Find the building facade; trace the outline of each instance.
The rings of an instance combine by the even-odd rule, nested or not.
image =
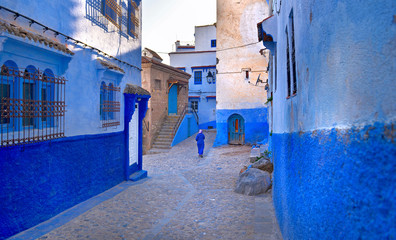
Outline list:
[[[131,173],[142,173],[134,178],[143,177],[142,164],[142,120],[145,115],[150,94],[141,88],[141,0],[127,1],[92,0],[82,1],[33,1],[5,0],[0,3],[0,63],[1,67],[0,80],[0,160],[0,239],[6,238],[46,220],[63,211],[128,179]]]
[[[206,26],[195,26],[195,44],[184,44],[179,41],[176,42],[176,51],[169,53],[171,65],[192,75],[189,81],[189,103],[192,109],[197,112],[199,119],[199,128],[205,129],[212,128],[216,128],[216,43],[216,25],[208,25]]]
[[[268,136],[268,112],[266,104],[267,98],[267,93],[265,89],[267,78],[267,53],[262,51],[263,47],[257,40],[255,32],[257,32],[256,23],[265,16],[269,15],[270,11],[267,4],[261,0],[235,1],[217,0],[217,57],[218,61],[217,68],[217,87],[216,91],[217,101],[216,111],[217,127],[217,134],[215,142],[215,146],[226,144],[234,144],[255,143],[259,142],[266,143]]]
[[[394,126],[396,117],[395,50],[396,22],[395,17],[396,5],[394,1],[369,2],[347,1],[342,0],[320,1],[274,0],[272,4],[273,8],[273,15],[258,23],[258,32],[264,46],[271,50],[270,91],[273,95],[273,114],[270,118],[272,135],[269,139],[274,165],[273,199],[277,217],[284,239],[393,239],[396,235],[396,194],[395,190],[396,150]]]
[[[183,71],[168,65],[161,63],[162,59],[157,53],[152,50],[145,48],[142,54],[142,87],[150,92],[152,96],[148,104],[148,111],[144,120],[144,139],[143,144],[145,152],[146,152],[152,147],[154,140],[157,136],[167,116],[172,114],[181,115],[184,110],[188,105],[188,82],[191,76],[191,75]]]

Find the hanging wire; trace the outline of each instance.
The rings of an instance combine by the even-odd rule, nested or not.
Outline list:
[[[30,28],[33,24],[36,24],[42,27],[43,27],[43,34],[47,31],[52,31],[56,36],[60,35],[64,37],[66,41],[70,41],[69,40],[73,41],[76,45],[80,44],[85,46],[82,47],[88,47],[92,49],[98,53],[102,53],[119,62],[127,65],[140,71],[142,71],[142,69],[137,66],[131,64],[121,60],[115,57],[105,53],[102,51],[85,43],[75,39],[69,36],[59,32],[40,23],[26,16],[7,8],[2,6],[0,6],[0,10],[2,10],[2,9],[11,13],[14,14],[15,20],[19,17],[23,17],[25,19],[29,20],[29,24]]]

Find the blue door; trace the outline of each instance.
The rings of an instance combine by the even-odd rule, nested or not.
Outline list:
[[[168,115],[177,115],[177,90],[178,88],[176,84],[175,84],[170,88],[168,96]]]
[[[244,137],[245,139],[244,131],[245,127],[244,124],[244,120],[241,115],[236,114],[234,114],[230,116],[228,120],[228,143],[231,144],[244,144]]]

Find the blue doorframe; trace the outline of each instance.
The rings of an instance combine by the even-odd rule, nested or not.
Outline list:
[[[178,85],[174,84],[169,90],[168,97],[168,115],[177,115],[177,95]]]
[[[143,95],[133,94],[124,93],[125,107],[124,122],[125,146],[125,177],[127,181],[130,175],[135,172],[142,170],[142,164],[143,164],[142,160],[143,150],[142,146],[143,141],[142,122],[146,114],[148,106],[148,101],[151,96],[147,95]],[[129,124],[135,111],[135,103],[137,102],[139,103],[137,111],[139,111],[139,116],[138,123],[139,121],[138,132],[139,144],[138,149],[138,162],[130,166],[129,165]]]
[[[234,114],[229,117],[228,122],[228,143],[231,144],[244,144],[245,136],[245,125],[244,120],[242,116],[238,114]]]

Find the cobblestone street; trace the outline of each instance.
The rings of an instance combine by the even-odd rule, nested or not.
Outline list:
[[[174,147],[168,153],[145,155],[143,162],[143,169],[148,170],[149,178],[136,183],[130,182],[125,182],[96,197],[89,200],[32,229],[15,236],[15,239],[124,239],[281,239],[274,215],[270,193],[254,197],[242,195],[232,192],[240,170],[243,166],[248,164],[250,147],[246,146],[225,146],[217,148],[210,148],[215,138],[215,132],[206,132],[206,146],[204,158],[198,158],[194,136]]]

